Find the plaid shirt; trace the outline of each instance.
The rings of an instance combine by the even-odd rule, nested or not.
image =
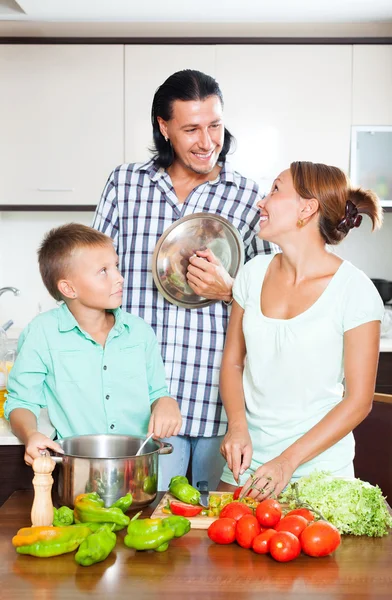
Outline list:
[[[152,160],[143,164],[125,164],[118,167],[110,174],[95,215],[93,226],[113,238],[120,260],[120,269],[125,278],[124,285],[123,308],[139,316],[152,326],[156,333],[163,357],[170,394],[178,400],[183,418],[182,435],[211,437],[225,434],[227,426],[227,418],[219,397],[219,374],[225,335],[229,315],[227,306],[220,302],[198,309],[184,309],[171,304],[158,292],[152,277],[152,255],[158,239],[167,228],[180,218],[193,213],[210,212],[226,217],[238,230],[244,242],[246,262],[258,253],[270,253],[274,251],[271,245],[257,238],[259,217],[256,205],[259,196],[257,185],[231,169],[227,163],[223,164],[220,174],[215,181],[202,183],[194,189],[183,203],[178,202],[169,174],[163,169],[159,169]]]

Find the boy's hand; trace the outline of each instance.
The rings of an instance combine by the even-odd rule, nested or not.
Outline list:
[[[152,413],[148,428],[148,434],[154,433],[154,437],[160,438],[164,438],[178,435],[182,424],[182,417],[177,403],[172,397],[161,397],[152,404]]]
[[[32,465],[34,459],[40,456],[40,450],[45,450],[47,447],[59,453],[63,454],[64,452],[60,445],[43,434],[38,432],[34,432],[27,438],[25,446],[25,451],[24,460],[27,465]]]

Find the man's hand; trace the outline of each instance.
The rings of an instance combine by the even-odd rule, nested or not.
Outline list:
[[[153,403],[151,416],[148,428],[148,434],[154,433],[154,437],[163,438],[178,435],[182,424],[182,418],[178,404],[172,397],[161,397]]]
[[[187,279],[188,283],[195,293],[204,298],[229,302],[232,298],[232,293],[233,279],[212,252],[210,249],[195,252],[198,255],[190,257],[187,275]]]
[[[41,455],[40,451],[50,448],[56,452],[63,454],[64,451],[59,444],[47,437],[43,434],[36,431],[27,437],[25,448],[24,460],[27,465],[32,465],[34,459]]]
[[[226,460],[229,468],[232,471],[234,479],[239,483],[239,476],[245,472],[250,467],[253,451],[251,439],[247,428],[245,429],[233,429],[228,431],[223,440],[220,451]]]

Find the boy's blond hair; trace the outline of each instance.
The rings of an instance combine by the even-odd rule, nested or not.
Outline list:
[[[38,260],[40,272],[43,282],[48,291],[55,300],[62,300],[64,299],[58,288],[58,282],[66,277],[70,264],[73,252],[78,248],[84,247],[103,246],[112,243],[112,240],[104,234],[90,227],[76,223],[70,223],[59,227],[51,229],[45,236],[38,250]]]

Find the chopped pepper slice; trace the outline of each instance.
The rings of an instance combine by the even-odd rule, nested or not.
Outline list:
[[[170,509],[172,514],[175,515],[187,517],[192,517],[200,514],[203,509],[203,506],[197,506],[185,503],[178,501],[170,501]]]

